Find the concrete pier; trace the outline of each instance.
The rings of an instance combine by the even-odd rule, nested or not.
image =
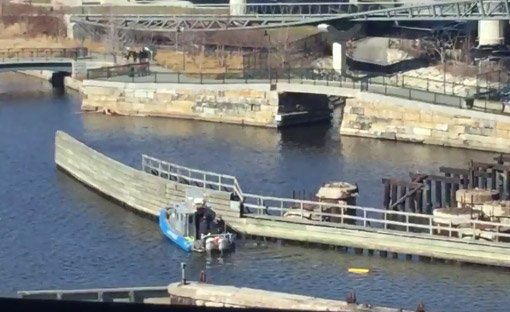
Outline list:
[[[231,286],[227,286],[192,282],[185,285],[178,283],[174,283],[167,286],[171,304],[182,304],[199,306],[220,307],[254,308],[269,309],[284,309],[310,311],[325,311],[352,312],[356,311],[377,312],[390,312],[405,311],[401,309],[376,307],[366,304],[347,303],[346,301],[334,300],[320,298],[307,296],[249,288],[242,288]]]
[[[244,193],[235,177],[181,167],[182,170],[189,170],[189,174],[176,176],[164,169],[174,165],[144,156],[143,171],[132,168],[116,161],[90,148],[68,135],[60,131],[56,133],[55,160],[57,166],[84,184],[110,198],[135,211],[154,217],[158,215],[160,209],[171,203],[183,201],[189,189],[203,192],[212,208],[222,217],[230,228],[243,235],[286,240],[320,245],[377,250],[384,256],[389,252],[433,258],[499,266],[510,267],[510,243],[501,240],[488,242],[480,240],[459,238],[462,230],[451,226],[446,230],[454,235],[447,237],[432,234],[438,229],[433,225],[433,216],[351,206],[347,207],[357,210],[357,217],[341,214],[343,220],[355,218],[361,220],[355,225],[351,225],[346,222],[338,223],[305,219],[289,219],[282,216],[284,212],[290,210],[293,206],[306,204],[334,206],[335,204],[277,198]],[[391,221],[395,214],[424,220],[425,224]],[[499,239],[510,239],[510,234],[494,232]],[[388,225],[401,225],[405,230],[389,230]],[[479,221],[469,221],[473,227],[478,225]],[[217,180],[221,175],[223,182],[212,182]],[[316,212],[319,216],[332,214]],[[484,225],[495,227],[490,223],[485,221]],[[273,214],[263,213],[271,209]],[[211,176],[214,180],[206,180]],[[382,217],[375,216],[382,213]]]
[[[357,311],[372,312],[411,312],[407,310],[374,306],[367,303],[360,304],[337,300],[326,299],[300,295],[249,288],[193,282],[186,282],[186,284],[178,283],[173,283],[167,286],[145,287],[117,288],[80,289],[68,290],[50,290],[18,291],[18,297],[29,299],[44,299],[84,301],[123,302],[153,304],[181,305],[210,307],[233,308],[249,308],[287,310],[353,312]]]

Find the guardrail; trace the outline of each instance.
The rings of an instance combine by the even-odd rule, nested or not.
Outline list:
[[[86,289],[76,290],[48,290],[26,291],[18,291],[17,294],[19,298],[30,299],[46,299],[69,300],[84,300],[101,301],[105,302],[110,301],[127,301],[131,303],[143,303],[146,298],[169,298],[168,290],[166,286],[158,286],[156,287],[145,287],[123,288]]]
[[[242,192],[236,177],[228,175],[194,169],[178,165],[160,160],[146,155],[142,155],[142,170],[148,173],[176,182],[194,185],[203,188],[212,190],[230,192],[236,195],[241,199],[243,198]]]
[[[248,217],[267,218],[274,220],[283,220],[301,223],[333,227],[346,226],[373,230],[377,229],[401,233],[435,235],[440,234],[453,239],[480,238],[507,244],[510,240],[510,224],[475,220],[467,221],[463,218],[454,216],[450,217],[441,217],[416,213],[346,205],[306,200],[283,198],[243,193],[236,177],[186,167],[166,162],[143,154],[142,161],[142,171],[173,181],[213,190],[231,192],[238,196],[243,204],[243,215]]]
[[[141,77],[146,76],[150,74],[150,62],[145,62],[143,63],[135,63],[120,65],[99,68],[91,69],[87,69],[87,79],[109,78],[114,77],[121,76],[125,76],[132,77],[134,81],[135,77]]]
[[[475,220],[467,220],[455,216],[447,217],[380,209],[312,201],[264,196],[243,193],[244,199],[243,205],[246,210],[244,216],[267,217],[276,220],[291,220],[301,223],[335,227],[342,226],[353,226],[358,228],[394,231],[401,233],[435,235],[440,234],[455,239],[464,239],[465,237],[480,238],[507,244],[510,242],[510,224]],[[289,213],[293,216],[285,216]]]
[[[20,59],[34,58],[41,59],[64,58],[68,58],[75,59],[86,57],[88,54],[88,48],[18,48],[16,49],[0,49],[0,60],[5,61],[5,60]]]

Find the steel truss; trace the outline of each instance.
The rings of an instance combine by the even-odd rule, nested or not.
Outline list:
[[[109,27],[113,24],[117,29],[125,31],[170,32],[179,31],[213,31],[233,29],[250,29],[271,28],[312,24],[345,19],[357,21],[408,21],[473,20],[510,20],[509,0],[460,0],[447,2],[433,2],[404,6],[400,3],[387,2],[357,3],[305,3],[247,4],[243,6],[247,13],[243,15],[233,16],[226,14],[205,15],[201,14],[167,15],[75,15],[70,19],[84,28],[100,28]],[[206,6],[211,8],[230,7],[226,5],[212,5]]]

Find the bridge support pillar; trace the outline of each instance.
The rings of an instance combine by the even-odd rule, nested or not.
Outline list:
[[[87,69],[86,62],[84,61],[75,61],[73,62],[72,71],[72,75],[71,73],[72,78],[79,79],[87,79]]]
[[[495,46],[503,44],[504,42],[505,21],[493,20],[480,20],[478,23],[478,46]]]
[[[333,69],[337,71],[342,74],[344,74],[346,70],[346,42],[358,34],[362,29],[362,24],[357,24],[345,31],[340,31],[330,25],[326,24],[319,24],[318,27],[319,31],[326,33],[328,37],[328,41],[333,43],[332,44]]]
[[[230,15],[235,16],[245,15],[246,13],[246,0],[231,0],[229,1],[230,7]]]
[[[70,17],[71,19],[71,15],[67,14],[65,15],[64,16],[64,20],[66,28],[66,37],[70,39],[75,39],[74,33],[74,29],[75,23],[71,22]]]
[[[342,74],[344,74],[346,69],[346,45],[345,41],[340,41],[342,42],[333,42],[332,47],[332,59],[333,57],[332,65],[334,70]]]

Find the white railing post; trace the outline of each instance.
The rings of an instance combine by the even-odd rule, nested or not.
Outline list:
[[[363,210],[363,227],[366,227],[366,224],[367,212],[364,208]]]
[[[283,214],[283,209],[284,205],[283,204],[283,200],[281,200],[280,203],[280,216],[283,216],[284,212]]]
[[[450,218],[449,222],[449,226],[448,230],[449,232],[449,236],[451,239],[452,229],[452,221]]]
[[[406,233],[410,232],[409,231],[409,215],[407,214],[405,215],[406,225]]]
[[[206,184],[207,178],[207,176],[205,172],[203,172],[203,188],[207,188],[207,182]]]
[[[429,234],[432,235],[433,235],[433,225],[432,220],[433,220],[431,216],[428,216],[429,222]]]
[[[300,216],[302,220],[303,218],[303,203],[304,202],[300,201]]]

